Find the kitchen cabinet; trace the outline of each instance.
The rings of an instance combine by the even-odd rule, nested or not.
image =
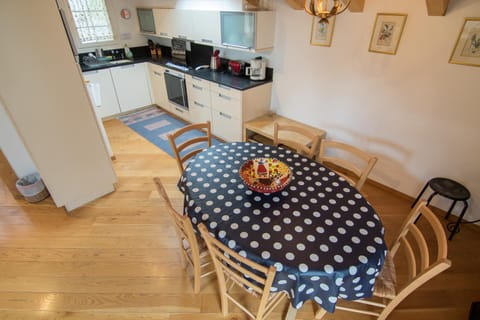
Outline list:
[[[192,38],[195,42],[204,44],[208,45],[217,44],[221,44],[220,17],[220,11],[195,11],[192,17],[193,28],[192,31]]]
[[[223,46],[252,51],[268,50],[273,48],[275,23],[275,11],[257,11],[253,12],[220,12],[221,24],[221,42]]]
[[[150,78],[150,82],[152,102],[161,107],[169,111],[169,107],[170,107],[167,95],[165,84],[164,74],[165,68],[161,66],[155,64],[149,63],[148,66]]]
[[[153,9],[154,22],[155,26],[155,33],[163,37],[172,37],[172,31],[170,17],[170,13],[175,9]]]
[[[246,90],[242,91],[227,87],[217,83],[210,83],[211,97],[212,121],[212,133],[221,138],[228,141],[242,141],[242,127],[244,122],[248,121],[267,113],[270,108],[272,83],[268,83]]]
[[[207,121],[212,121],[211,104],[210,90],[210,86],[209,81],[193,76],[187,75],[186,74],[187,90],[189,105],[190,121],[194,123],[206,122]]]
[[[153,10],[156,34],[163,37],[173,38],[176,37],[186,39],[192,39],[192,11],[188,10],[162,9],[157,8]]]
[[[186,121],[191,122],[190,111],[170,102],[169,104],[170,106],[168,110],[173,114],[178,117]]]
[[[149,87],[146,72],[146,63],[140,63],[136,64],[132,64],[110,68],[121,112],[132,110],[141,107],[149,105],[152,103],[150,95]]]
[[[83,72],[83,78],[91,83],[98,83],[100,86],[101,106],[94,106],[96,114],[101,118],[107,117],[116,114],[120,113],[120,108],[111,74],[109,69],[102,69],[93,71]]]

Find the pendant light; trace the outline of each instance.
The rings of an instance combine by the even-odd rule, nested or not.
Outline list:
[[[305,10],[309,15],[320,17],[320,23],[328,23],[328,18],[333,17],[331,16],[337,15],[343,12],[347,9],[350,4],[351,0],[345,1],[345,5],[341,0],[305,0]]]

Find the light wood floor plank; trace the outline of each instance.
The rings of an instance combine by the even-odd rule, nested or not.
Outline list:
[[[116,159],[112,162],[118,177],[115,192],[67,214],[62,208],[56,208],[50,197],[34,205],[13,195],[0,180],[0,319],[131,320],[135,319],[160,320],[246,320],[247,316],[231,305],[231,314],[224,318],[221,313],[216,281],[212,277],[202,280],[201,294],[193,294],[192,273],[182,267],[175,231],[165,213],[165,204],[156,193],[152,178],[160,175],[175,207],[180,211],[183,206],[183,197],[176,187],[179,175],[175,160],[117,120],[108,120],[105,125]],[[449,256],[453,264],[452,268],[418,290],[399,305],[387,320],[415,320],[434,319],[438,320],[467,319],[471,301],[480,301],[480,227],[472,225],[461,225],[461,231],[449,244]],[[387,242],[392,242],[410,208],[411,200],[373,184],[366,184],[364,189],[369,201],[377,211],[385,226]],[[326,315],[327,320],[361,320],[372,318],[341,312]],[[297,320],[313,319],[315,304],[308,302],[297,312]],[[268,320],[281,320],[285,314],[289,304],[283,303],[273,312]],[[454,221],[456,216],[444,221],[442,212],[438,212],[442,222]],[[255,298],[246,297],[247,304],[255,304]]]

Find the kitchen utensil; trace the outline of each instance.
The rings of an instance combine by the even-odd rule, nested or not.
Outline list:
[[[228,64],[228,68],[229,72],[233,75],[243,75],[245,71],[244,70],[245,63],[243,61],[231,60]]]
[[[221,63],[219,55],[220,51],[219,50],[215,50],[212,57],[211,56],[210,68],[215,71],[220,69]]]
[[[103,57],[103,49],[99,48],[98,47],[95,51],[95,54],[97,58],[102,57]]]
[[[248,77],[249,75],[251,80],[264,80],[266,77],[266,70],[267,60],[260,56],[253,59],[250,62],[250,67],[246,67],[246,74]]]

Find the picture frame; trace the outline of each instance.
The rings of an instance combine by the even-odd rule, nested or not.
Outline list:
[[[480,66],[480,16],[475,18],[466,18],[458,36],[456,43],[454,47],[450,58],[449,63],[455,64],[459,64],[471,66]]]
[[[320,23],[320,17],[313,17],[312,20],[311,35],[310,44],[316,46],[325,46],[330,47],[332,42],[333,33],[335,24],[335,15],[328,20],[328,24],[324,22]]]
[[[399,44],[405,25],[407,17],[407,14],[393,13],[377,13],[376,19],[374,24],[369,47],[369,51],[372,52],[395,55],[397,51]]]

